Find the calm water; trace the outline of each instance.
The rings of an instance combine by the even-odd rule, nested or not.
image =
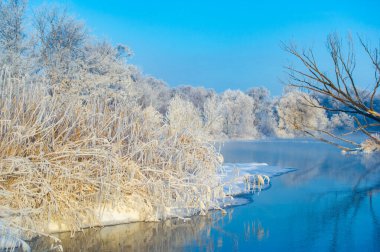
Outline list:
[[[380,251],[380,159],[366,155],[344,156],[334,147],[318,142],[297,140],[293,141],[277,140],[275,141],[245,142],[229,142],[223,146],[222,151],[226,162],[264,162],[274,166],[297,168],[295,172],[289,173],[272,179],[272,186],[258,195],[253,195],[253,203],[229,209],[226,215],[216,212],[204,217],[197,216],[186,222],[174,220],[158,223],[137,223],[89,230],[77,235],[75,239],[70,239],[70,234],[60,234],[65,251],[169,251],[177,250],[184,251]],[[42,248],[42,244],[36,243],[35,248]]]

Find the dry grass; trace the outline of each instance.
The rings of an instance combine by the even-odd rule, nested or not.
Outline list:
[[[217,198],[221,198],[222,192],[216,174],[221,161],[216,149],[193,131],[189,132],[184,129],[171,128],[153,108],[142,109],[131,101],[110,90],[105,88],[84,98],[76,95],[49,95],[44,84],[29,83],[27,79],[14,79],[3,69],[0,75],[0,232],[6,232],[24,239],[28,239],[38,234],[49,235],[49,223],[63,223],[72,231],[77,231],[84,227],[102,225],[99,213],[104,209],[129,209],[138,211],[140,220],[157,220],[175,215],[180,217],[206,211],[217,206]]]

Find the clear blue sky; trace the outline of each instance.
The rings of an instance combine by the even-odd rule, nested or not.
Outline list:
[[[56,2],[67,6],[74,15],[85,21],[93,34],[114,43],[122,43],[128,45],[135,54],[130,62],[136,64],[147,74],[152,75],[165,81],[172,86],[187,84],[212,88],[220,92],[228,88],[245,90],[253,86],[266,86],[276,95],[282,91],[280,80],[286,80],[283,67],[294,60],[280,48],[280,41],[295,41],[300,47],[313,46],[318,54],[323,52],[327,35],[332,32],[360,34],[375,44],[380,38],[380,0],[344,1],[325,0],[313,1],[274,1],[237,1],[214,1],[198,0],[178,1],[110,0],[106,1],[88,0],[66,0]],[[357,75],[364,82],[368,81],[370,72],[362,68]],[[32,1],[34,5],[42,1]]]

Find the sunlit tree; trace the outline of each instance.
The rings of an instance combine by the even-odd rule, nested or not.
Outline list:
[[[184,100],[178,96],[176,96],[170,101],[168,109],[167,117],[170,127],[176,132],[187,131],[191,133],[199,131],[202,129],[203,125],[201,118],[200,113],[191,102]]]
[[[314,104],[318,104],[318,102],[307,94],[297,91],[289,91],[280,98],[277,104],[276,109],[278,116],[278,122],[277,135],[281,137],[293,137],[305,135],[309,135],[316,130],[325,131],[328,126],[328,119],[324,110],[316,107],[311,107],[305,106],[304,101],[306,99],[313,101]]]

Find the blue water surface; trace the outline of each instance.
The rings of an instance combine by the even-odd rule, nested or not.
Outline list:
[[[226,162],[264,162],[274,166],[298,168],[294,172],[273,178],[271,188],[259,195],[255,195],[253,203],[233,209],[231,221],[221,221],[217,229],[213,229],[210,236],[212,250],[223,251],[380,251],[380,159],[373,155],[342,155],[338,149],[323,143],[307,140],[273,140],[254,142],[230,142],[224,145],[222,152]],[[192,243],[186,250],[197,251],[206,249]]]

